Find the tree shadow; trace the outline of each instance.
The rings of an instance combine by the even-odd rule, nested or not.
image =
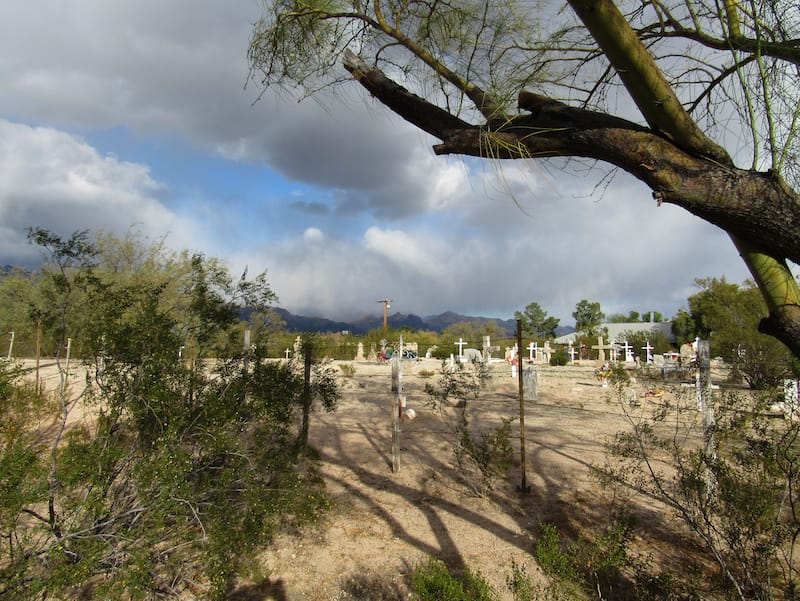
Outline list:
[[[347,415],[332,416],[328,424],[317,424],[318,432],[325,442],[315,441],[322,462],[345,468],[347,472],[327,473],[325,479],[343,490],[343,496],[353,499],[387,526],[394,538],[444,562],[449,569],[460,573],[467,565],[460,539],[456,518],[485,531],[490,536],[532,557],[541,523],[553,523],[565,538],[575,541],[587,532],[595,532],[611,518],[611,502],[600,495],[591,497],[602,486],[589,480],[593,466],[605,453],[605,440],[593,425],[612,414],[605,403],[566,404],[560,399],[543,395],[526,410],[526,453],[528,494],[516,491],[520,466],[517,445],[511,474],[486,496],[503,514],[502,520],[470,503],[468,490],[459,482],[463,478],[447,450],[449,430],[434,412],[425,411],[420,401],[424,395],[418,382],[417,390],[404,379],[405,393],[420,406],[415,422],[402,422],[400,474],[392,474],[388,451],[391,447],[391,394],[388,375],[369,379],[356,405]],[[470,402],[477,428],[487,431],[497,425],[498,416],[517,416],[519,398],[502,382],[477,402]],[[430,535],[424,536],[379,502],[369,489],[403,499],[426,520]],[[666,518],[654,509],[646,514],[647,535],[669,543],[670,533]],[[353,587],[375,585],[371,579],[352,580]],[[437,494],[443,487],[446,494]]]

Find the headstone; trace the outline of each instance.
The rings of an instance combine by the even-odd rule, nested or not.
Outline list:
[[[526,400],[537,400],[537,371],[532,367],[527,367],[522,371],[523,381],[523,395]]]
[[[634,362],[633,347],[625,339],[621,345],[624,352],[625,362]]]
[[[359,342],[357,348],[357,352],[356,356],[354,360],[357,361],[363,361],[365,360],[364,353],[363,342]]]
[[[570,363],[574,363],[575,355],[577,354],[573,345],[573,341],[570,341],[568,345],[568,354],[570,358]]]
[[[378,360],[375,344],[373,343],[372,342],[369,354],[367,358],[367,361],[372,362],[377,362]]]
[[[619,347],[615,339],[612,339],[609,343],[611,347],[609,350],[610,358],[611,363],[616,363],[618,359],[618,355]]]
[[[471,348],[466,348],[463,352],[462,360],[472,363],[476,362],[480,363],[483,362],[483,355],[479,350]]]
[[[529,344],[527,348],[529,351],[529,360],[532,362],[538,359],[538,347],[537,343],[532,341]]]

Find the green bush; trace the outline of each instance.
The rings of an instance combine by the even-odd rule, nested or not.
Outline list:
[[[473,572],[467,567],[461,577],[454,576],[442,561],[429,557],[428,561],[415,567],[412,576],[412,587],[419,601],[497,601],[498,595],[480,572]]]
[[[600,594],[602,598],[607,598],[607,593],[620,588],[620,583],[624,580],[621,571],[630,564],[627,548],[632,535],[633,522],[628,514],[620,513],[614,517],[608,525],[591,539],[581,536],[576,542],[568,543],[562,541],[560,533],[554,525],[546,523],[542,525],[535,547],[535,556],[539,564],[546,573],[557,578],[565,586],[576,586],[590,594]]]
[[[563,366],[568,364],[569,357],[565,349],[559,348],[553,353],[551,355],[549,363],[552,366]]]

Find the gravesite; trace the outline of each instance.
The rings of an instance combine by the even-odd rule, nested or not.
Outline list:
[[[300,86],[309,97],[333,85],[345,86],[344,103],[361,96],[373,113],[393,113],[436,140],[432,153],[501,163],[552,160],[549,169],[575,169],[574,160],[599,162],[632,175],[652,191],[652,204],[673,204],[725,231],[751,275],[741,285],[705,271],[702,255],[686,268],[684,309],[662,316],[659,306],[606,316],[588,279],[566,328],[533,300],[508,320],[467,316],[413,328],[383,283],[371,291],[369,326],[300,327],[299,316],[277,311],[279,294],[267,272],[237,275],[216,258],[137,235],[80,230],[65,234],[33,223],[25,238],[42,256],[37,269],[8,265],[0,275],[0,600],[137,599],[300,601],[771,600],[800,599],[800,288],[793,270],[800,259],[797,146],[800,123],[800,16],[791,2],[628,2],[568,0],[556,13],[562,24],[544,27],[542,2],[297,2],[265,2],[248,44],[249,81],[263,89]],[[543,251],[542,257],[519,257],[519,263],[561,260]],[[553,285],[543,280],[530,289],[531,300]],[[599,252],[594,240],[578,241],[585,253]],[[636,122],[614,114],[624,104]]]

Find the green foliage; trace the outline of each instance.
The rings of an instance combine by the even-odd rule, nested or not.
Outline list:
[[[549,363],[552,366],[562,366],[566,365],[569,361],[569,357],[566,350],[562,347],[558,347],[551,355]]]
[[[534,601],[535,597],[535,590],[530,577],[527,573],[525,567],[519,564],[512,557],[511,574],[506,576],[506,581],[507,589],[512,593],[514,601]]]
[[[96,407],[97,421],[89,428],[66,428],[66,419],[74,401],[63,398],[55,433],[43,438],[32,421],[40,401],[4,363],[0,378],[0,445],[0,536],[11,544],[9,560],[2,559],[0,593],[12,598],[71,597],[78,593],[85,599],[181,597],[225,598],[240,567],[279,529],[317,522],[329,506],[313,464],[297,445],[301,413],[310,399],[318,399],[326,409],[334,409],[339,396],[331,366],[316,364],[309,380],[287,363],[265,361],[260,355],[264,346],[207,361],[200,360],[236,322],[237,299],[267,303],[272,296],[264,278],[234,282],[218,264],[195,254],[184,265],[186,271],[179,290],[144,277],[102,281],[77,252],[65,253],[77,268],[48,270],[63,295],[70,295],[75,282],[83,282],[81,291],[94,313],[82,334],[97,369],[80,398]],[[55,238],[46,235],[47,242],[64,251]],[[182,343],[189,347],[181,360],[177,354]]]
[[[480,431],[473,428],[468,409],[470,401],[479,397],[484,382],[488,376],[487,368],[482,364],[466,365],[458,362],[452,369],[443,362],[441,374],[437,386],[426,382],[425,388],[431,406],[438,411],[449,431],[459,475],[474,494],[482,496],[492,489],[497,478],[505,475],[511,467],[513,453],[510,440],[512,419],[503,418],[501,425],[488,430]]]
[[[711,580],[714,589],[726,598],[762,600],[793,597],[800,574],[796,553],[795,533],[800,531],[800,522],[794,509],[800,484],[800,426],[796,421],[765,418],[765,410],[775,399],[769,394],[752,398],[728,393],[717,406],[715,426],[698,433],[696,420],[680,419],[688,412],[695,413],[695,397],[662,404],[648,416],[630,416],[631,430],[618,434],[609,448],[612,457],[601,471],[607,483],[631,485],[671,507],[694,537],[693,544],[705,553],[707,560],[717,564],[717,572]],[[695,439],[706,444],[675,444]],[[662,578],[649,584],[671,584]],[[670,473],[660,467],[665,460]]]
[[[703,289],[688,299],[696,335],[710,340],[712,356],[720,356],[733,366],[736,372],[742,376],[753,389],[764,389],[781,384],[785,378],[796,377],[800,370],[800,365],[788,349],[774,338],[758,332],[758,325],[761,319],[767,315],[767,309],[760,291],[751,282],[741,286],[728,283],[723,279],[708,278],[696,280],[696,284]]]
[[[437,559],[431,557],[425,563],[417,565],[414,569],[411,576],[414,593],[419,601],[495,601],[499,598],[496,593],[480,572],[473,572],[467,567],[459,578],[454,576],[444,563]]]
[[[629,566],[630,560],[627,549],[633,533],[633,522],[629,514],[621,513],[612,517],[610,523],[591,540],[582,536],[574,543],[564,543],[558,530],[554,525],[545,523],[541,527],[534,554],[539,564],[546,573],[557,578],[564,586],[576,585],[589,594],[599,594],[601,598],[610,598],[609,594],[621,587],[623,583],[622,570]]]
[[[575,311],[571,314],[576,321],[576,331],[583,333],[589,337],[593,337],[597,335],[597,331],[604,317],[601,307],[599,302],[593,302],[583,299],[576,304]]]
[[[520,320],[522,332],[523,336],[538,339],[554,338],[556,329],[559,324],[560,319],[550,316],[549,318],[546,311],[536,302],[532,302],[525,307],[524,312],[515,311],[515,319]]]

